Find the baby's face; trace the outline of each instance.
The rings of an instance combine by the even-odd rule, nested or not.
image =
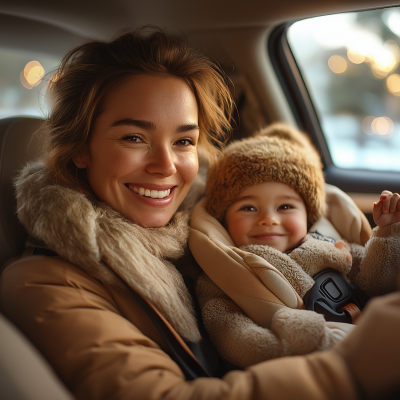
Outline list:
[[[307,233],[307,214],[304,202],[298,193],[292,188],[285,184],[277,182],[267,182],[248,187],[242,190],[233,203],[227,210],[225,218],[225,225],[236,246],[238,247],[251,244],[267,245],[276,249],[282,252],[292,249],[298,245]]]

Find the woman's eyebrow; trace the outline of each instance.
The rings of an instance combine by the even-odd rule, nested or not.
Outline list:
[[[198,125],[196,124],[185,124],[187,125],[182,125],[178,127],[177,132],[178,133],[182,133],[187,132],[193,130],[198,130],[200,129]]]
[[[148,130],[154,130],[156,129],[156,125],[152,122],[143,120],[138,120],[128,118],[124,119],[118,120],[112,123],[112,127],[116,126],[125,125],[134,126]]]
[[[131,126],[135,126],[146,130],[150,130],[152,131],[156,130],[156,124],[150,121],[143,120],[139,120],[128,118],[124,119],[118,120],[112,123],[111,127],[125,125]],[[196,124],[185,124],[180,126],[179,126],[177,130],[177,133],[182,133],[187,132],[193,130],[198,130],[200,129],[198,125]]]

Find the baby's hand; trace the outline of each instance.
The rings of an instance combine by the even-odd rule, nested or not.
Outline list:
[[[386,190],[382,192],[382,193],[378,202],[374,203],[373,208],[373,217],[374,221],[377,226],[382,227],[390,225],[400,221],[400,195],[397,193],[393,193]]]

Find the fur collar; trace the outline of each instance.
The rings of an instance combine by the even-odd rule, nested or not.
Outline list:
[[[164,316],[182,337],[190,341],[200,340],[191,298],[181,275],[167,259],[175,260],[183,254],[189,230],[186,213],[180,212],[176,213],[168,226],[160,228],[143,228],[127,220],[120,214],[103,203],[95,205],[79,192],[59,185],[52,184],[46,166],[42,163],[30,163],[22,170],[15,182],[17,196],[18,218],[33,238],[44,242],[46,246],[82,269],[94,278],[112,285],[121,285],[119,278],[153,304]]]

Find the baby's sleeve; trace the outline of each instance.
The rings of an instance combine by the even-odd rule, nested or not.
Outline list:
[[[354,276],[350,276],[355,284],[361,288],[369,297],[386,294],[395,291],[400,267],[400,222],[389,226],[383,227],[377,227],[373,229],[371,239],[366,243],[363,257],[360,263],[359,271],[355,271]],[[361,257],[361,250],[358,248]]]

